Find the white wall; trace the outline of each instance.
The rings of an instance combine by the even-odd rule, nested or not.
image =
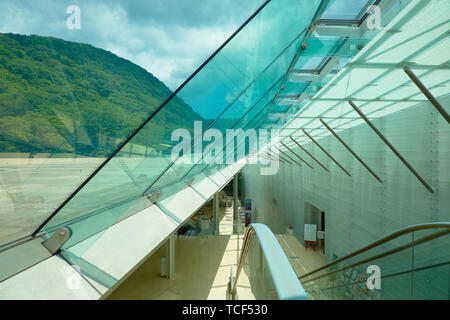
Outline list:
[[[277,175],[269,176],[260,176],[258,165],[247,165],[242,171],[245,198],[252,198],[257,220],[267,222],[274,232],[284,232],[286,226],[293,226],[295,234],[299,240],[303,240],[303,227],[305,212],[305,201],[326,212],[326,256],[328,261],[334,252],[340,257],[384,235],[402,227],[420,223],[438,221],[450,221],[450,126],[429,102],[373,121],[376,126],[431,186],[436,192],[430,193],[370,128],[365,123],[338,133],[340,137],[367,163],[384,182],[380,183],[331,135],[317,141],[351,173],[350,178],[319,149],[312,143],[303,145],[328,168],[329,172],[325,171],[298,147],[293,150],[315,167],[311,169],[306,166],[301,167],[280,162],[280,169]],[[448,111],[450,102],[450,95],[439,101]]]

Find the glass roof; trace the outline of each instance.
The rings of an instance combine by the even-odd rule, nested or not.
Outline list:
[[[358,125],[364,122],[347,102],[349,98],[358,106],[365,115],[372,119],[379,118],[398,111],[415,106],[428,100],[411,80],[402,68],[407,65],[424,84],[433,95],[438,98],[448,94],[449,78],[448,53],[450,49],[450,42],[447,35],[450,25],[450,21],[441,6],[450,6],[438,1],[420,10],[411,6],[401,12],[403,19],[399,19],[387,26],[367,47],[336,75],[334,79],[327,85],[306,104],[286,126],[287,131],[280,133],[284,136],[302,137],[301,141],[309,141],[302,132],[301,128],[308,128],[310,133],[314,138],[330,134],[322,125],[318,118],[328,118],[327,123],[338,131]],[[292,145],[291,141],[285,140]]]
[[[139,209],[134,203],[147,194],[151,194],[157,190],[162,192],[160,202],[186,187],[191,178],[200,179],[204,171],[211,175],[224,165],[213,162],[187,164],[180,160],[172,162],[170,146],[174,144],[170,136],[176,127],[170,124],[172,114],[183,112],[177,101],[181,100],[197,112],[202,118],[202,130],[215,129],[225,134],[226,129],[234,128],[253,127],[259,122],[250,123],[271,101],[281,85],[281,80],[293,58],[307,29],[312,22],[321,2],[308,0],[287,0],[283,1],[271,1],[204,66],[170,99],[161,108],[126,144],[138,146],[140,141],[150,141],[156,136],[168,147],[155,154],[130,156],[124,146],[86,185],[45,224],[43,230],[50,233],[62,225],[70,226],[74,234],[65,245],[65,249],[101,231]],[[185,129],[192,133],[193,121],[186,121],[185,125],[177,125],[177,129]],[[201,136],[197,135],[192,138],[193,148]],[[160,129],[159,123],[167,123],[165,130]],[[272,39],[269,43],[266,39]]]
[[[360,20],[367,11],[368,7],[374,3],[374,0],[354,0],[352,1],[336,1],[332,3],[326,11],[325,11],[321,17],[321,19],[352,20]]]

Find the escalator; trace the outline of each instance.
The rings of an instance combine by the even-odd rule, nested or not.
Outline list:
[[[235,276],[231,273],[227,294],[228,299],[274,299],[355,300],[406,300],[421,299],[446,300],[450,298],[450,223],[441,222],[421,224],[406,227],[385,236],[359,249],[340,258],[334,256],[334,260],[297,278],[286,256],[274,235],[266,225],[257,223],[251,225],[246,229],[243,246]]]
[[[302,283],[309,297],[317,299],[359,300],[424,299],[431,299],[435,300],[450,299],[450,223],[426,223],[403,228],[385,236],[355,251],[329,263],[300,277]]]

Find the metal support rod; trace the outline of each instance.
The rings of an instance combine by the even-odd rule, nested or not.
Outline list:
[[[214,235],[218,235],[219,233],[219,223],[220,211],[220,207],[219,192],[216,192],[213,197],[213,233]]]
[[[424,85],[410,69],[407,65],[402,68],[409,77],[416,85],[428,99],[449,124],[450,124],[450,116],[442,106],[430,92]]]
[[[238,231],[237,223],[239,220],[239,205],[240,207],[239,198],[239,192],[238,187],[239,189],[238,176],[238,172],[233,178],[233,228],[233,233],[237,235]]]
[[[271,110],[275,102],[278,98],[282,89],[286,83],[288,78],[292,72],[300,57],[302,53],[306,50],[308,46],[307,42],[309,39],[319,21],[322,14],[325,10],[329,4],[329,0],[322,0],[320,5],[312,20],[311,24],[308,28],[306,33],[303,38],[300,46],[296,51],[294,56],[290,63],[286,72],[283,78],[281,87],[274,96],[271,102],[270,110]]]
[[[272,161],[281,161],[283,163],[287,163],[291,164],[291,163],[279,155],[277,156],[279,157],[276,157],[272,155],[269,152],[268,154]]]
[[[314,143],[334,162],[349,176],[351,176],[351,175],[345,168],[340,165],[338,161],[327,152],[317,141],[313,138],[303,129],[302,130],[309,139]]]
[[[404,164],[416,177],[427,189],[429,192],[433,193],[434,191],[417,172],[407,161],[396,149],[384,136],[370,121],[351,100],[347,100],[350,105],[361,117],[383,141],[391,150]]]
[[[264,159],[268,160],[267,159],[272,161],[272,159],[265,155],[259,155],[258,161],[259,160]]]
[[[282,150],[278,149],[279,151],[280,152],[290,159],[291,160],[297,164],[301,167],[303,166],[294,159],[284,152]]]
[[[262,156],[263,158],[271,161],[279,161],[280,159],[277,160],[277,159],[272,158],[268,156]]]
[[[414,242],[415,242],[414,237],[414,232],[411,233],[412,239],[411,244],[411,282],[410,286],[411,290],[411,300],[415,299],[414,298],[414,258],[415,260],[414,253],[414,247],[415,249]]]
[[[329,127],[327,123],[321,118],[320,120],[325,127],[335,136],[338,140],[364,167],[381,183],[383,183],[383,182],[367,164],[350,148],[337,134],[331,127]]]
[[[314,160],[325,170],[328,172],[330,171],[318,160],[310,153],[298,143],[295,139],[290,136],[289,138],[298,146]]]
[[[307,162],[291,149],[282,142],[280,141],[281,144],[293,154],[308,166],[312,169],[315,169]]]
[[[278,157],[282,160],[283,160],[288,163],[292,165],[292,163],[288,160],[284,158],[279,155]]]
[[[282,160],[279,156],[278,159],[270,154],[271,153],[267,153],[268,158],[273,161],[276,161],[280,160],[284,163],[286,161]]]
[[[264,155],[262,154],[258,156],[262,157],[260,158],[267,159],[272,161],[275,160],[267,155]]]

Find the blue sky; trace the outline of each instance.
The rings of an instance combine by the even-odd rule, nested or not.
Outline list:
[[[252,14],[263,1],[259,0],[96,0],[1,0],[0,5],[0,32],[10,32],[24,34],[34,34],[61,38],[66,40],[86,43],[108,50],[141,66],[156,76],[174,90],[218,47]],[[78,5],[81,11],[81,29],[69,30],[66,26],[66,21],[69,16],[66,10],[69,5]]]

